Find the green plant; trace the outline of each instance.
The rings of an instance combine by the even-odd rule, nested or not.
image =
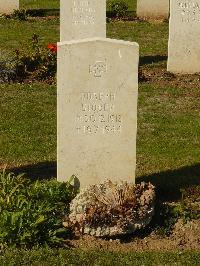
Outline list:
[[[186,222],[192,219],[200,219],[200,185],[198,186],[191,186],[185,189],[181,190],[182,195],[182,199],[178,202],[173,204],[165,203],[158,203],[157,205],[157,209],[156,211],[157,215],[156,219],[157,227],[156,232],[162,235],[170,235],[174,226],[178,219],[182,219],[185,223]]]
[[[56,62],[57,58],[56,49],[51,49],[50,50],[49,45],[45,48],[39,44],[39,39],[38,35],[34,34],[33,33],[31,44],[28,50],[18,50],[20,49],[15,50],[14,59],[15,64],[16,68],[16,72],[17,76],[21,79],[32,78],[30,79],[43,80],[54,80],[56,72]]]
[[[13,13],[9,14],[3,14],[3,17],[10,19],[13,19],[21,21],[26,21],[28,17],[28,15],[26,9],[16,9],[18,10],[14,10]]]
[[[121,0],[115,0],[108,2],[108,6],[110,9],[114,14],[117,18],[121,18],[125,16],[129,6],[128,5],[125,1]]]
[[[12,18],[17,19],[21,21],[23,21],[27,20],[28,17],[26,9],[16,9],[18,10],[14,10],[13,14],[11,16]]]
[[[7,249],[2,251],[0,255],[0,265],[5,266],[12,266],[16,265],[25,266],[52,266],[61,265],[66,266],[71,265],[75,266],[82,265],[82,266],[93,265],[100,266],[98,265],[136,266],[142,265],[145,266],[177,265],[186,266],[195,266],[199,265],[200,257],[200,252],[197,250],[185,250],[161,251],[137,251],[139,252],[131,251],[130,249],[125,252],[119,250],[115,250],[114,246],[111,251],[98,248],[94,250],[89,249],[71,248],[72,249],[60,248],[53,249],[46,247],[35,247],[31,250],[23,249]]]
[[[185,201],[187,203],[195,202],[198,201],[199,203],[200,199],[200,185],[196,185],[198,186],[191,186],[185,189],[181,189],[182,197],[182,201]]]
[[[2,245],[13,246],[28,246],[48,244],[58,244],[62,242],[63,238],[67,234],[67,230],[62,225],[63,216],[69,211],[69,203],[76,194],[75,188],[71,185],[71,181],[66,183],[60,183],[54,180],[46,181],[41,181],[31,182],[22,175],[16,176],[3,170],[0,174],[0,241]]]
[[[155,232],[159,235],[165,236],[163,235],[169,236],[171,233],[174,226],[178,219],[178,215],[176,212],[176,211],[173,206],[167,203],[165,203],[157,202],[155,213],[155,216],[153,220],[153,223],[155,227]]]
[[[16,70],[11,61],[10,63],[10,60],[2,59],[1,59],[0,62],[0,83],[4,83],[5,82],[9,83],[16,80],[17,79]]]
[[[181,190],[182,195],[182,199],[180,205],[180,214],[185,222],[191,219],[200,219],[200,185],[197,186],[192,186]]]

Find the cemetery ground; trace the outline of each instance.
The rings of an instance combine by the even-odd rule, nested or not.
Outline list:
[[[21,8],[32,9],[59,9],[59,0],[47,0],[49,1],[43,0],[20,0],[20,6]],[[126,3],[128,4],[129,8],[129,10],[136,10],[136,0],[127,0]]]
[[[139,94],[138,115],[137,158],[136,182],[149,181],[155,184],[159,203],[180,205],[181,195],[180,189],[199,184],[200,178],[199,118],[200,82],[200,75],[173,75],[166,72],[168,29],[168,22],[148,22],[135,20],[127,22],[120,21],[107,23],[107,37],[139,42],[140,48]],[[166,265],[172,265],[178,262],[181,265],[197,265],[200,259],[199,248],[199,219],[194,219],[185,224],[179,219],[170,233],[165,235],[168,228],[162,226],[156,231],[153,223],[145,230],[140,233],[124,238],[108,240],[89,237],[67,241],[65,249],[36,248],[29,250],[8,249],[0,253],[0,265],[65,265],[69,264],[98,265]],[[25,173],[30,180],[40,179],[56,178],[56,87],[55,82],[33,80],[31,76],[22,82],[0,84],[1,96],[1,167],[16,174]],[[37,34],[41,43],[45,48],[50,43],[56,43],[59,39],[59,19],[55,17],[48,17],[44,18],[30,18],[26,21],[0,19],[0,45],[2,58],[9,58],[15,49],[29,50],[33,34]],[[76,249],[68,249],[69,245]]]

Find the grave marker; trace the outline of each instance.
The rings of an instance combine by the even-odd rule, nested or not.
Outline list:
[[[169,0],[138,0],[137,3],[137,16],[141,18],[160,19],[167,19],[169,15]]]
[[[19,0],[0,0],[0,14],[9,14],[13,12],[15,10],[19,9]]]
[[[78,177],[82,187],[103,181],[107,178],[113,180],[123,180],[135,182],[136,149],[137,107],[138,85],[138,71],[139,49],[138,44],[129,42],[102,38],[91,38],[82,40],[67,42],[62,42],[58,44],[58,100],[57,104],[58,112],[58,158],[58,181],[66,181],[70,176],[74,175]]]
[[[60,13],[61,18],[60,19],[61,23],[60,32],[61,30],[60,37],[61,41],[69,41],[79,39],[89,38],[96,37],[106,37],[106,0],[61,0]]]
[[[200,72],[200,10],[200,0],[186,0],[171,0],[171,6],[169,32],[168,57],[168,65],[167,67],[168,71],[175,73],[191,73]]]

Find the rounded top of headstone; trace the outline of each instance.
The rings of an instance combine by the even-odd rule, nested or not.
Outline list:
[[[60,42],[58,42],[58,46],[74,44],[78,43],[78,44],[82,43],[97,42],[112,43],[121,44],[129,46],[137,46],[139,49],[139,44],[135,42],[133,42],[121,40],[106,38],[94,37],[96,38],[90,38],[75,40]]]

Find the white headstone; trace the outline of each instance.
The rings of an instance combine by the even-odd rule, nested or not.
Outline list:
[[[200,0],[181,0],[171,0],[171,8],[170,20],[169,33],[168,56],[168,65],[167,67],[168,71],[175,73],[191,73],[200,72]]]
[[[15,10],[19,9],[19,0],[0,0],[0,14],[5,14],[3,13],[7,14],[11,13]]]
[[[98,37],[102,37],[102,38],[106,37],[106,0],[60,0],[60,37],[61,41],[68,41],[87,38]]]
[[[117,180],[135,181],[136,153],[137,102],[138,92],[138,71],[139,49],[138,44],[129,42],[100,38],[94,38],[68,42],[63,42],[58,44],[58,100],[57,104],[58,112],[58,122],[57,126],[58,130],[58,181],[66,181],[70,176],[74,175],[78,177],[82,187],[108,179]]]
[[[160,19],[167,19],[169,15],[169,0],[137,0],[137,16],[141,18]]]

